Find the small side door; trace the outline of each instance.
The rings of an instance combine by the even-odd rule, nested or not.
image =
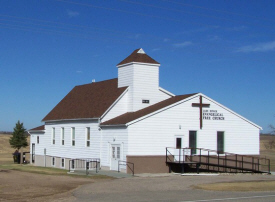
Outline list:
[[[184,156],[184,152],[183,148],[187,147],[186,146],[184,143],[184,136],[182,135],[175,135],[174,147],[175,147],[174,151],[174,155],[175,161],[179,161],[181,162],[185,160]]]
[[[121,146],[119,145],[111,145],[111,170],[118,170],[118,163],[121,158]]]

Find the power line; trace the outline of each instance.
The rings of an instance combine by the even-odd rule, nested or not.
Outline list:
[[[97,37],[93,37],[85,33],[83,34],[70,32],[55,30],[40,28],[28,27],[30,26],[15,25],[4,23],[0,23],[0,26],[4,27],[4,28],[20,30],[26,31],[37,32],[47,34],[54,34],[66,36],[81,38],[89,39],[104,40],[104,41],[109,40],[113,41],[116,40],[121,42],[119,43],[127,43],[130,42],[122,39],[114,39],[114,37],[102,37],[104,36]]]
[[[26,20],[39,22],[46,23],[55,24],[65,26],[69,26],[81,28],[85,28],[98,30],[110,32],[114,33],[114,32],[122,34],[140,34],[138,33],[134,33],[122,31],[111,29],[104,29],[96,27],[92,27],[83,25],[72,24],[66,23],[56,22],[54,21],[42,20],[31,18],[21,17],[8,15],[4,15],[0,14],[0,16],[5,17],[18,19],[22,20]],[[8,21],[13,21],[11,20],[5,20]],[[1,19],[4,20],[6,19]],[[22,21],[17,21],[20,22]],[[21,22],[24,23],[26,22]]]
[[[76,31],[81,31],[77,28],[83,29],[86,33],[91,33],[90,31],[85,31],[85,29],[92,30],[96,30],[92,33],[102,31],[106,33],[111,34],[114,36],[114,34],[118,35],[121,37],[122,34],[129,38],[131,36],[143,36],[161,40],[163,41],[165,38],[160,37],[156,35],[148,34],[133,32],[122,31],[113,29],[105,29],[97,27],[93,27],[89,26],[72,24],[45,20],[30,18],[7,15],[4,15],[0,14],[0,17],[4,17],[6,19],[0,19],[0,21],[5,21],[23,24],[30,24],[30,25],[46,27],[51,27],[59,29],[66,29]],[[12,20],[12,19],[16,19],[17,20]],[[10,24],[8,25],[12,25],[14,24]]]
[[[102,9],[115,11],[120,12],[131,14],[133,14],[143,16],[149,17],[162,19],[167,20],[178,22],[180,22],[180,20],[173,18],[169,18],[160,16],[152,15],[147,14],[138,12],[128,11],[120,9],[112,8],[108,7],[98,6],[92,4],[88,4],[76,2],[64,0],[56,0],[54,1],[62,2],[70,4],[78,5],[83,6],[97,8]]]
[[[157,18],[170,21],[178,22],[178,23],[182,22],[190,24],[194,24],[202,26],[212,27],[214,25],[210,25],[205,23],[200,23],[189,20],[191,19],[186,20],[180,19],[170,18],[161,16],[151,15],[143,13],[138,12],[128,11],[120,9],[112,8],[108,7],[98,6],[91,4],[81,3],[72,1],[62,0],[54,0],[56,1],[71,4],[89,7],[97,8],[102,9],[115,11],[125,13],[143,16],[153,18]],[[238,20],[227,19],[225,18],[219,18],[214,16],[210,16],[213,18],[224,20],[227,20],[240,23],[244,23],[255,26],[255,25],[269,28],[273,26],[267,26],[262,24],[258,24],[246,22],[242,22]],[[205,16],[210,17],[209,15],[200,14],[192,12],[189,12],[189,14],[193,14]],[[152,6],[150,7],[164,8],[162,7],[155,6],[153,5],[143,4],[143,5]],[[138,3],[134,2],[132,3],[140,4],[140,5],[143,3]],[[177,2],[171,1],[171,2],[175,3],[179,3]],[[124,1],[129,3],[131,2],[129,1]],[[168,9],[170,8],[165,8]]]
[[[242,16],[247,17],[260,20],[263,20],[275,22],[275,20],[270,19],[256,16],[247,15],[233,12],[222,10],[214,9],[200,6],[189,4],[184,3],[180,2],[178,2],[170,0],[161,0],[164,1],[180,5],[186,6],[193,7],[206,10],[209,10],[222,13],[226,13],[228,14]]]
[[[252,23],[245,21],[236,20],[227,18],[218,17],[204,14],[195,12],[185,11],[177,9],[174,9],[166,7],[158,6],[150,4],[140,3],[142,2],[137,2],[126,0],[119,0],[119,1],[127,3],[139,5],[149,7],[160,9],[176,12],[187,14],[190,14],[200,16],[216,19],[221,20],[225,20],[233,22],[243,23],[251,25],[256,25],[264,27],[270,27],[260,24],[256,23]]]

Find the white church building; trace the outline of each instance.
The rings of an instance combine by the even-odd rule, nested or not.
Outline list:
[[[261,127],[243,117],[202,93],[175,95],[159,86],[159,71],[160,63],[150,57],[141,49],[137,49],[117,65],[118,71],[118,78],[76,86],[46,115],[42,121],[45,125],[29,130],[31,137],[30,151],[32,163],[37,166],[44,166],[69,169],[69,162],[74,159],[99,159],[101,169],[118,170],[119,160],[134,163],[135,173],[141,173],[168,172],[168,167],[165,162],[166,154],[166,147],[186,148],[184,147],[202,148],[245,155],[259,155],[259,135]]]

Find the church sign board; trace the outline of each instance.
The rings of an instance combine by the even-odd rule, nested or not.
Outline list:
[[[205,108],[210,108],[210,104],[203,103],[202,100],[202,96],[200,96],[200,102],[198,103],[192,103],[192,107],[198,107],[200,110],[200,129],[202,129],[203,125],[203,121],[201,120],[225,120],[223,113],[219,113],[218,110],[202,109]]]
[[[219,113],[218,110],[203,110],[203,119],[206,120],[225,120],[225,116],[224,118],[223,113]]]

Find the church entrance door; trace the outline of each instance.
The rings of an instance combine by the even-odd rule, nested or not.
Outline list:
[[[117,144],[112,144],[111,147],[111,170],[118,170],[118,161],[120,160],[121,156],[121,146]]]
[[[174,146],[175,144],[174,155],[175,161],[179,161],[181,162],[185,160],[184,155],[184,150],[181,148],[185,148],[186,146],[184,143],[184,135],[175,135],[175,142]]]

